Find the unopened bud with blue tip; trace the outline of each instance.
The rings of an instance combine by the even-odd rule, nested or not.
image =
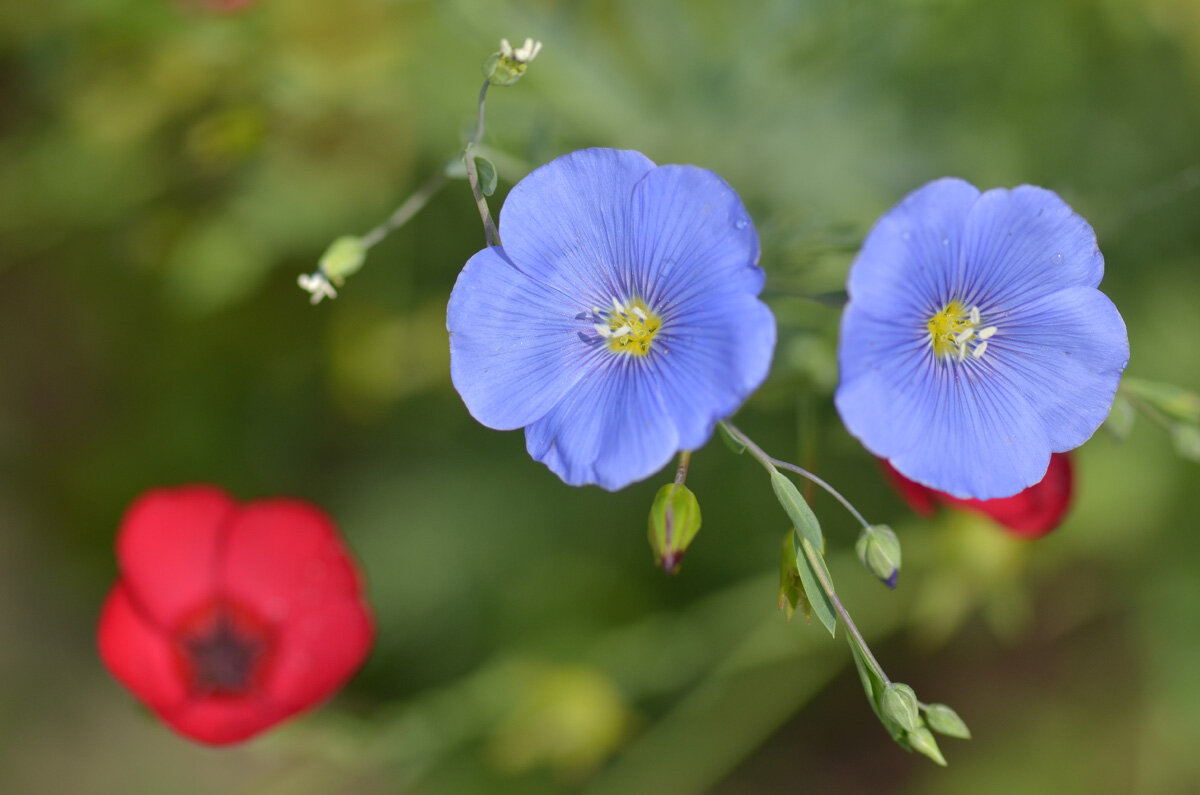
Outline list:
[[[887,525],[872,525],[863,529],[856,543],[856,553],[867,570],[891,588],[895,589],[901,562],[901,553],[899,541],[895,533]]]

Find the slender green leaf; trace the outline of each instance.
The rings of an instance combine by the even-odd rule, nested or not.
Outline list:
[[[771,468],[772,487],[779,502],[787,513],[801,537],[808,540],[816,550],[823,554],[825,549],[825,545],[819,522],[817,518],[793,482],[776,469]]]
[[[830,583],[829,575],[823,559],[806,538],[800,537],[800,548],[796,556],[797,569],[805,592],[815,614],[831,635],[835,635],[837,618],[832,602],[821,584],[813,567],[814,563],[809,560],[810,556],[814,559]]]
[[[905,736],[905,731],[893,720],[882,712],[880,705],[886,685],[874,672],[867,663],[864,654],[853,637],[847,632],[847,637],[852,653],[853,658],[871,708],[895,742],[908,750],[910,746]]]
[[[744,453],[746,449],[745,444],[735,437],[728,429],[724,422],[717,423],[718,434],[721,439],[730,450],[736,454],[740,455]]]

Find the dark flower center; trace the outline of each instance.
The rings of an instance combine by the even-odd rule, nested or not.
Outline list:
[[[265,634],[252,622],[230,610],[227,606],[218,606],[204,611],[200,620],[183,632],[180,647],[189,675],[192,691],[204,694],[243,694],[253,688],[266,660],[267,644]]]

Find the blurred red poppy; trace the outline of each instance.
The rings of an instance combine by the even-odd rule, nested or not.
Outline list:
[[[1067,453],[1053,453],[1047,472],[1041,481],[1010,497],[987,500],[962,499],[926,487],[907,478],[894,469],[885,459],[880,461],[888,479],[914,511],[924,516],[933,515],[938,505],[945,505],[985,515],[993,519],[1014,535],[1030,539],[1042,537],[1058,527],[1069,509],[1073,492],[1073,472],[1070,457]]]
[[[98,627],[99,654],[110,673],[178,733],[203,743],[226,744],[244,740],[332,695],[359,669],[373,644],[374,628],[358,572],[332,521],[314,506],[293,499],[267,499],[239,505],[219,489],[208,485],[149,491],[134,502],[125,515],[115,544],[120,577],[106,599]]]

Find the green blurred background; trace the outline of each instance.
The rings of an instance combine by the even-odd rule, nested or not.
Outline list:
[[[901,505],[831,409],[837,310],[804,297],[835,291],[869,223],[914,186],[951,173],[985,187],[1029,182],[1054,188],[1096,226],[1108,266],[1105,287],[1128,320],[1136,376],[1200,386],[1200,7],[1192,0],[824,0],[509,2],[502,0],[257,0],[236,14],[165,0],[49,0],[0,10],[0,793],[491,793],[996,792],[1200,792],[1200,561],[1198,466],[1176,459],[1167,436],[1142,417],[1123,444],[1101,433],[1079,453],[1077,506],[1060,532],[1031,545],[963,515],[920,522]],[[449,384],[443,307],[458,270],[484,240],[467,185],[453,181],[413,222],[376,248],[336,301],[311,307],[295,283],[335,236],[368,230],[458,150],[472,122],[481,63],[501,37],[543,39],[546,48],[519,85],[491,93],[488,136],[505,190],[529,168],[576,147],[615,146],[715,169],[739,190],[757,221],[781,336],[773,376],[738,422],[774,455],[813,464],[874,520],[893,523],[905,546],[905,570],[893,594],[862,572],[850,551],[856,527],[832,500],[817,495],[838,587],[893,678],[912,684],[924,700],[950,702],[975,731],[972,742],[945,740],[946,771],[895,747],[868,709],[843,642],[776,612],[779,543],[788,526],[759,467],[714,443],[695,457],[690,482],[703,504],[705,523],[677,578],[655,570],[645,539],[646,508],[667,473],[616,494],[567,487],[525,454],[521,434],[490,432],[473,422]],[[379,642],[364,671],[333,704],[255,743],[221,752],[186,744],[150,719],[101,669],[92,639],[99,603],[116,573],[110,544],[124,506],[146,487],[215,481],[243,499],[280,493],[308,498],[332,511],[364,563],[379,621]]]

